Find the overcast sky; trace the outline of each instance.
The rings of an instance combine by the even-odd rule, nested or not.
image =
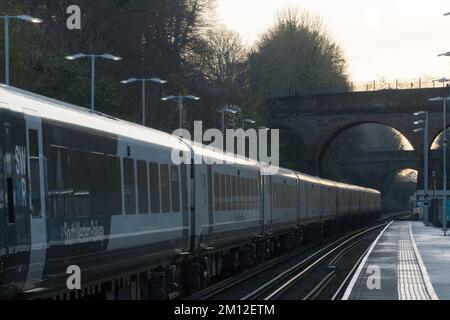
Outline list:
[[[278,12],[286,7],[295,6],[321,16],[328,27],[330,34],[342,47],[348,62],[348,69],[353,81],[369,81],[385,77],[390,80],[401,78],[406,79],[424,76],[440,77],[444,75],[450,76],[450,58],[438,58],[437,54],[450,51],[450,17],[443,17],[443,13],[450,11],[450,1],[445,0],[293,0],[218,0],[217,13],[218,21],[239,32],[246,43],[250,45],[254,43],[260,34],[273,24]]]

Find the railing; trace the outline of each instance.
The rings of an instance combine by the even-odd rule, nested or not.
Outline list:
[[[413,79],[402,79],[388,80],[383,78],[376,80],[364,82],[350,82],[346,85],[323,84],[319,85],[307,85],[300,90],[290,90],[285,95],[313,95],[339,93],[358,92],[366,92],[382,90],[397,90],[412,89],[435,88],[445,87],[449,85],[449,82],[442,83],[437,80],[439,77],[434,78],[428,77],[421,77]]]

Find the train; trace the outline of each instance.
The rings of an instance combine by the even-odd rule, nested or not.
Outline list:
[[[262,175],[264,163],[188,141],[170,134],[115,118],[111,116],[5,85],[0,85],[0,299],[80,299],[87,298],[124,299],[173,299],[202,287],[214,279],[245,270],[275,255],[290,251],[295,246],[352,226],[370,221],[379,216],[381,209],[380,191],[327,180],[282,168],[275,175]],[[188,158],[199,156],[216,162],[205,161],[201,164],[174,164],[171,156],[174,151]],[[73,265],[79,270],[80,284],[76,289],[67,286]]]

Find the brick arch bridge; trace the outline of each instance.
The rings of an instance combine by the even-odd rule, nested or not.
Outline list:
[[[423,132],[416,133],[412,132],[418,127],[413,123],[419,119],[413,114],[421,110],[429,112],[430,126],[430,146],[442,130],[443,123],[442,114],[442,103],[429,102],[429,99],[439,96],[448,96],[449,88],[432,88],[430,89],[393,90],[385,90],[369,92],[346,93],[288,97],[274,99],[269,102],[267,111],[270,128],[289,129],[304,141],[305,149],[300,156],[302,160],[301,167],[302,171],[315,175],[321,175],[321,163],[328,148],[334,140],[343,132],[348,129],[361,124],[371,123],[384,125],[393,128],[405,137],[411,144],[415,151],[404,154],[405,159],[401,160],[402,164],[390,155],[384,154],[385,158],[379,159],[379,163],[385,163],[377,167],[382,169],[380,176],[398,168],[417,168],[419,172],[419,184],[422,180],[423,154]],[[434,160],[430,166],[430,170],[436,169],[438,161]],[[450,111],[446,120],[450,123]]]

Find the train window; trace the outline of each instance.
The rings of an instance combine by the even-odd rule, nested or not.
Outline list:
[[[245,210],[249,210],[250,208],[250,179],[248,179],[244,178],[244,198]]]
[[[55,146],[51,146],[49,154],[48,164],[50,180],[49,181],[49,190],[48,194],[49,198],[49,210],[50,216],[63,218],[69,215],[71,210],[70,207],[70,200],[72,191],[69,179],[69,167],[68,152],[67,148]]]
[[[225,177],[224,175],[220,175],[220,205],[221,211],[225,211],[226,209],[226,204],[225,200],[226,194],[226,190],[225,183],[226,185]]]
[[[220,211],[220,199],[219,201],[220,195],[220,186],[219,175],[220,174],[216,173],[214,175],[214,203],[215,211]]]
[[[90,194],[89,181],[86,177],[86,165],[88,162],[88,157],[86,152],[78,150],[72,150],[71,153],[70,170],[72,178],[72,182],[74,191],[73,196],[73,216],[80,217],[89,216],[90,212]]]
[[[237,205],[236,209],[240,211],[242,207],[241,205],[242,203],[242,194],[241,177],[238,176],[237,179],[237,200],[236,198]]]
[[[181,167],[181,178],[182,198],[182,203],[183,213],[187,213],[189,212],[188,191],[188,178],[187,173],[189,172],[189,168],[187,164],[182,164]],[[212,189],[210,192],[210,207],[212,211]],[[209,181],[210,188],[212,188],[211,185],[212,181]],[[210,180],[211,179],[211,175],[210,174],[209,179]],[[211,166],[208,167],[211,169]]]
[[[179,170],[177,166],[173,165],[172,167],[171,165],[171,172],[170,176],[171,180],[171,192],[172,208],[172,212],[179,212],[180,210],[180,187]]]
[[[124,158],[123,164],[124,180],[124,188],[125,210],[125,214],[129,215],[136,214],[136,199],[135,180],[134,159]]]
[[[161,192],[162,212],[165,213],[169,213],[170,211],[170,188],[169,173],[169,169],[168,165],[161,165],[160,167],[161,183]]]
[[[209,215],[212,214],[213,208],[213,190],[212,171],[212,167],[213,166],[209,165],[207,167],[207,175],[208,193],[208,213]]]
[[[226,209],[227,211],[231,211],[232,208],[231,199],[232,192],[231,187],[231,178],[228,174],[226,177]]]
[[[122,215],[122,200],[121,183],[120,158],[113,156],[108,156],[107,159],[107,175],[106,173],[108,192],[108,197],[107,201],[108,205],[108,214],[113,215]]]
[[[150,195],[151,207],[151,211],[153,214],[161,212],[160,211],[160,191],[159,184],[159,171],[158,164],[156,163],[150,163],[149,169],[150,171]]]
[[[235,211],[237,210],[237,198],[236,181],[236,176],[232,176],[232,181],[231,185],[232,187],[232,210]]]
[[[8,223],[10,224],[14,224],[15,222],[15,214],[14,193],[14,187],[13,178],[9,177],[8,177],[6,182],[7,196],[7,213]]]
[[[253,196],[252,207],[254,209],[256,209],[256,195],[257,197],[256,188],[256,180],[254,179],[252,179],[252,192]]]
[[[148,188],[147,165],[148,164],[144,161],[139,161],[141,160],[137,161],[137,172],[138,194],[138,208],[139,214],[145,214],[149,212],[148,205],[148,194],[149,196]]]
[[[101,154],[95,153],[90,153],[89,156],[89,165],[88,165],[90,172],[89,176],[90,180],[90,204],[92,212],[95,216],[103,216],[107,214],[108,198],[107,189],[106,168],[107,170],[106,156]]]
[[[247,189],[247,209],[252,210],[253,208],[253,190],[252,179],[246,179]]]
[[[41,198],[40,175],[39,152],[39,147],[38,134],[37,130],[30,129],[28,132],[29,134],[29,156],[30,176],[31,196],[30,194],[31,202],[31,211],[33,217],[41,217]]]

